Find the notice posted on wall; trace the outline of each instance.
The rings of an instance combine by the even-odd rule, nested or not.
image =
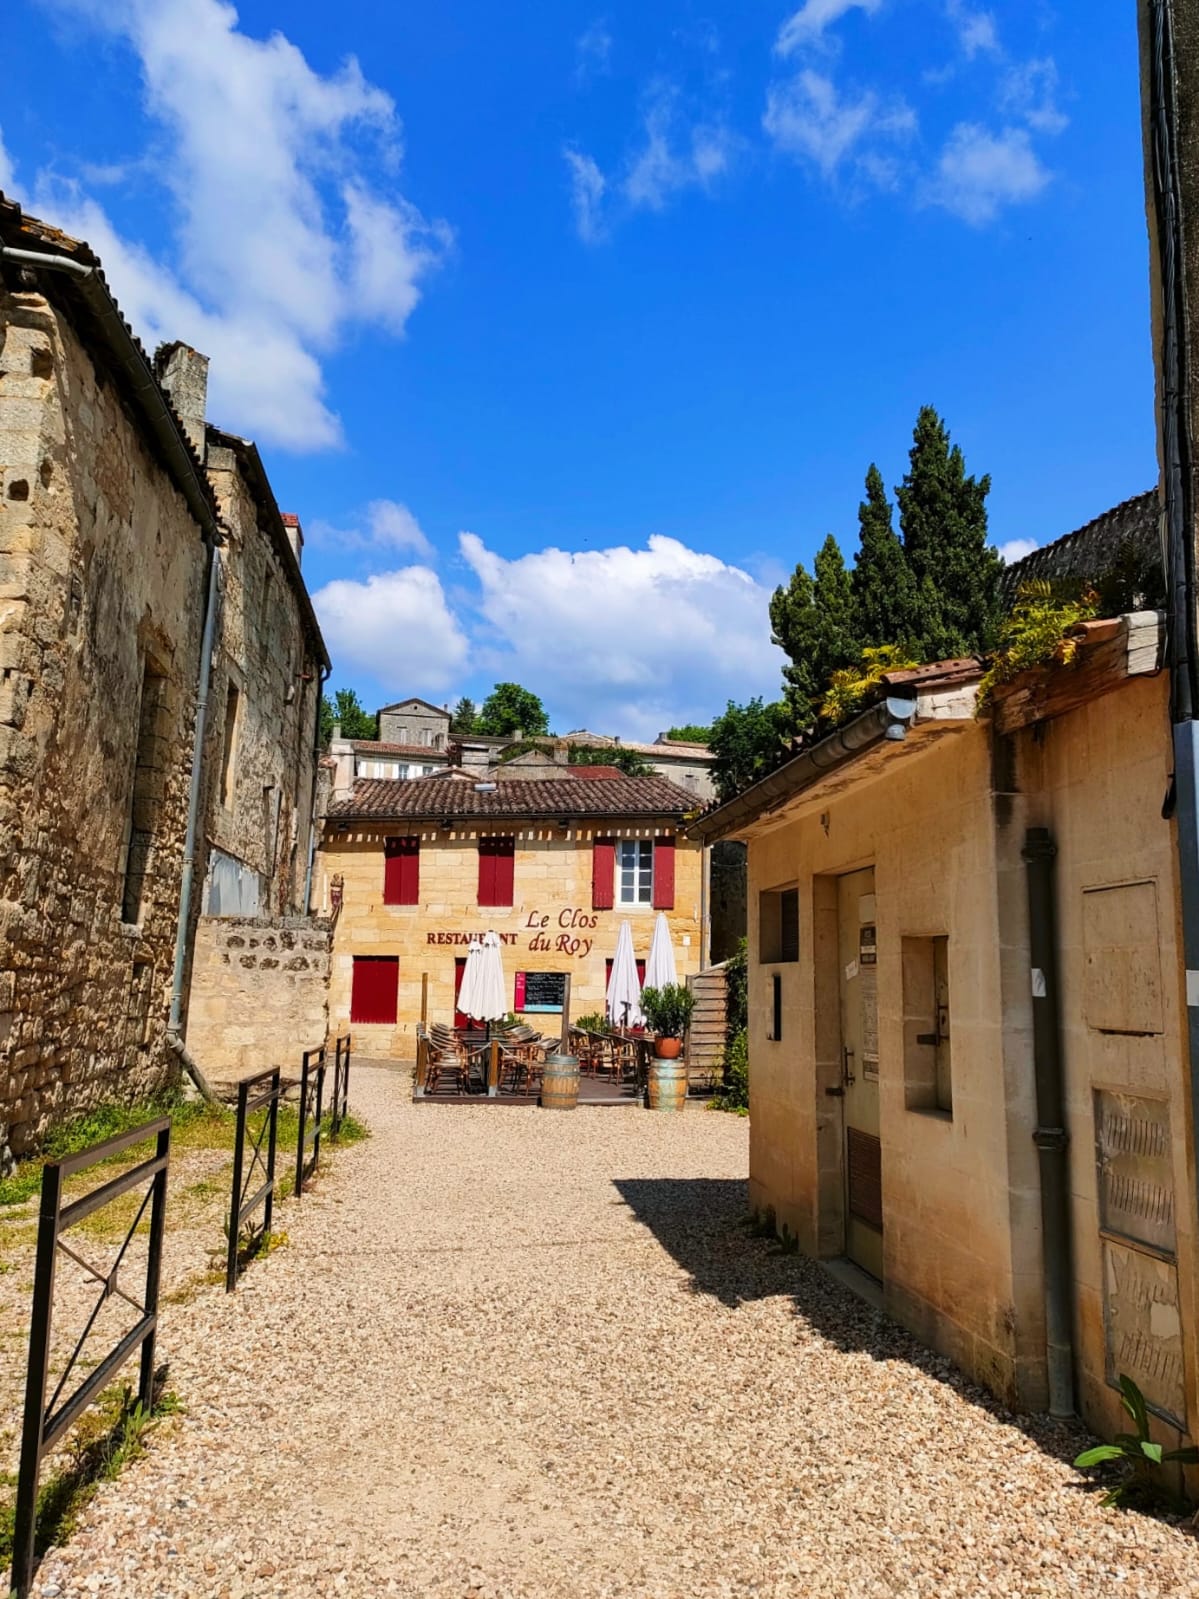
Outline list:
[[[564,1007],[566,974],[558,972],[532,971],[515,973],[514,1012],[561,1013]]]

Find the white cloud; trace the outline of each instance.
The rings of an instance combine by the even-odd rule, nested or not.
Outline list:
[[[883,0],[805,0],[804,4],[785,21],[780,29],[775,46],[776,52],[783,57],[792,55],[807,45],[820,40],[826,29],[851,10],[859,9],[871,15],[880,8]]]
[[[577,234],[585,243],[594,243],[606,236],[602,208],[607,186],[606,178],[592,157],[568,147],[562,152],[570,170],[572,206]]]
[[[668,96],[659,98],[647,111],[644,121],[644,145],[632,159],[622,185],[624,195],[633,209],[661,210],[673,193],[691,186],[706,187],[729,167],[734,141],[728,130],[720,125],[695,124],[680,137],[676,135],[674,111]]]
[[[1027,129],[1009,127],[996,134],[976,124],[962,122],[953,129],[938,161],[936,175],[926,189],[925,199],[978,227],[993,220],[1004,206],[1033,200],[1047,187],[1051,176],[1036,154]]]
[[[324,401],[321,361],[358,322],[400,333],[419,297],[418,284],[445,251],[448,229],[428,224],[394,187],[400,152],[400,125],[390,96],[368,82],[355,59],[324,76],[279,32],[262,41],[239,31],[236,10],[219,0],[83,0],[78,6],[98,27],[127,39],[139,58],[147,113],[166,133],[167,143],[155,168],[172,193],[173,261],[169,264],[122,235],[101,209],[75,186],[45,179],[36,186],[35,203],[70,231],[81,232],[102,256],[114,292],[146,340],[179,336],[210,354],[214,413],[226,424],[288,448],[320,448],[340,442],[340,424]]]
[[[593,75],[607,72],[609,65],[613,40],[605,19],[600,18],[591,23],[577,39],[575,49],[576,63],[575,72],[576,82],[583,83]]]
[[[992,13],[984,10],[973,10],[958,0],[950,0],[947,9],[950,18],[957,30],[960,46],[967,59],[973,59],[980,54],[1000,54],[1001,48],[996,21]]]
[[[484,625],[479,637],[494,649],[487,662],[495,672],[541,689],[559,723],[652,736],[674,720],[707,719],[730,698],[777,694],[782,655],[769,641],[768,606],[771,591],[744,571],[668,537],[652,536],[644,548],[617,547],[574,553],[552,547],[511,560],[492,551],[474,534],[462,533],[459,546],[481,589],[479,605]]]
[[[826,177],[832,176],[849,155],[870,139],[903,139],[915,132],[916,114],[903,101],[885,104],[874,90],[865,90],[856,95],[842,95],[830,77],[806,68],[784,83],[771,85],[762,124],[775,145],[786,153],[813,161]]]
[[[1000,85],[999,102],[1001,110],[1008,115],[1022,120],[1035,131],[1047,134],[1058,134],[1068,125],[1068,119],[1057,106],[1059,78],[1055,61],[1050,57],[1031,59],[1010,69],[1005,75]]]
[[[465,668],[469,648],[465,633],[449,607],[439,579],[431,569],[417,565],[372,575],[363,581],[337,578],[312,595],[324,637],[341,673],[367,673],[388,692],[430,693],[453,687]]]
[[[998,546],[998,552],[1005,564],[1011,565],[1027,556],[1039,547],[1038,541],[1030,538],[1010,540]]]
[[[365,550],[378,551],[409,551],[424,561],[431,562],[436,559],[436,552],[411,510],[399,501],[380,499],[368,503],[363,520],[365,525],[341,529],[323,521],[315,521],[309,533],[310,542],[343,551]]]

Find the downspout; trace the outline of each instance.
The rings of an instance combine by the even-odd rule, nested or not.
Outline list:
[[[1160,450],[1165,529],[1165,566],[1168,596],[1168,637],[1174,776],[1163,814],[1173,813],[1176,830],[1185,979],[1186,1039],[1192,1113],[1192,1141],[1199,1136],[1199,724],[1195,720],[1199,691],[1196,675],[1196,594],[1192,460],[1190,421],[1183,208],[1177,145],[1176,63],[1172,8],[1167,0],[1150,0],[1147,51],[1149,74],[1148,143],[1159,274],[1160,324],[1157,358],[1160,401]]]
[[[314,864],[317,819],[316,808],[321,756],[320,743],[320,721],[323,698],[323,687],[330,674],[330,669],[322,666],[319,673],[315,715],[314,738],[314,765],[310,811],[310,823],[303,909],[303,915],[311,915],[311,893]]]
[[[1073,1297],[1067,1131],[1065,1126],[1054,870],[1057,849],[1048,828],[1028,828],[1022,854],[1027,870],[1037,1123],[1033,1138],[1038,1152],[1043,1245],[1047,1368],[1050,1414],[1060,1418],[1074,1415]]]

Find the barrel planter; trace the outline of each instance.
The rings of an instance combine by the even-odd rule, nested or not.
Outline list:
[[[648,1074],[648,1109],[653,1110],[679,1112],[684,1109],[688,1086],[688,1073],[685,1061],[678,1059],[665,1059],[655,1058],[650,1064]]]
[[[555,1054],[545,1057],[539,1106],[551,1109],[573,1109],[577,1107],[579,1088],[579,1069],[578,1058],[572,1055]]]

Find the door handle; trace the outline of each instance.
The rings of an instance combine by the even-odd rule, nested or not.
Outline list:
[[[854,1050],[846,1045],[843,1049],[843,1070],[842,1079],[844,1084],[852,1084],[857,1080],[850,1068],[850,1064],[854,1057]]]

